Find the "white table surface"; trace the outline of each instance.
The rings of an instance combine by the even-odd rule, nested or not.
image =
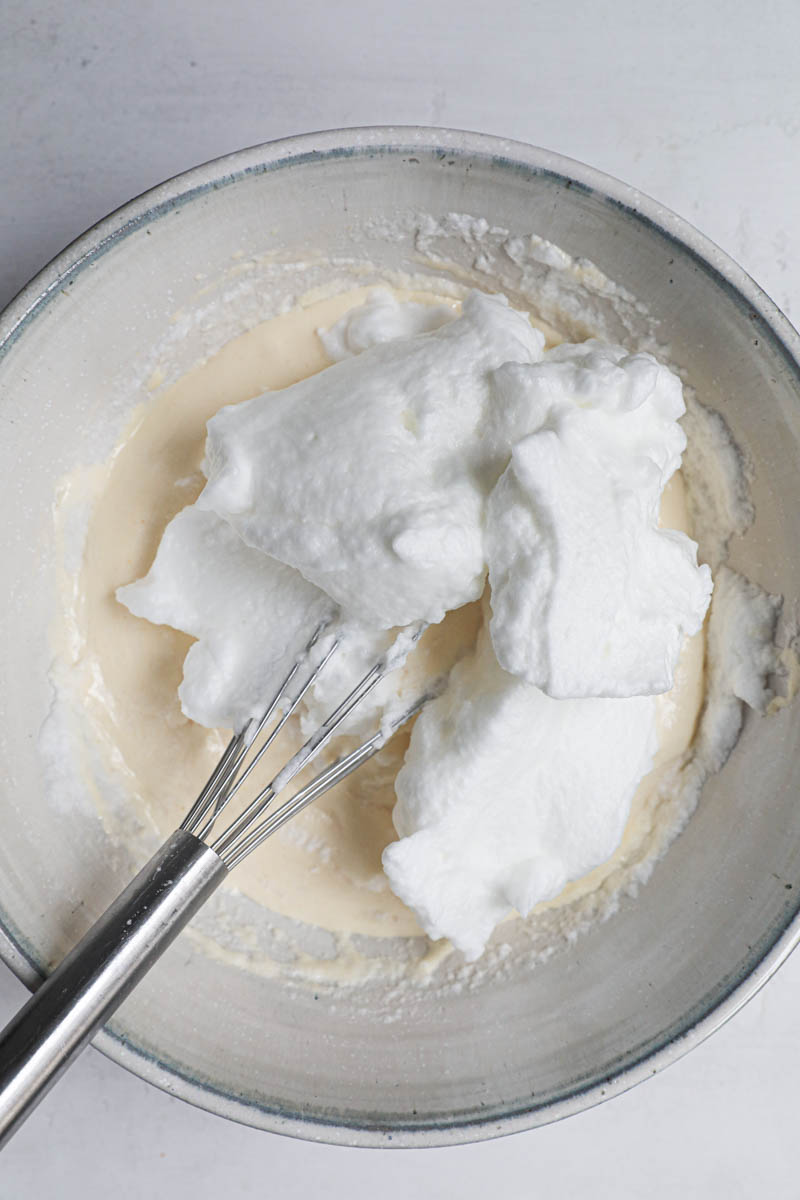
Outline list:
[[[751,272],[789,316],[800,316],[800,10],[795,0],[570,0],[346,0],[279,5],[265,0],[61,0],[2,0],[0,41],[2,164],[0,171],[0,305],[68,241],[109,210],[162,179],[229,150],[292,133],[357,124],[442,124],[514,137],[582,159],[643,189],[692,221]],[[743,1012],[688,1057],[632,1092],[557,1125],[496,1142],[436,1151],[364,1151],[296,1142],[226,1123],[156,1091],[90,1049],[44,1103],[0,1160],[0,1200],[171,1197],[398,1197],[511,1197],[670,1198],[800,1197],[794,1080],[800,1069],[800,957],[795,956]],[[22,986],[0,966],[0,1019],[9,1015],[25,996]]]

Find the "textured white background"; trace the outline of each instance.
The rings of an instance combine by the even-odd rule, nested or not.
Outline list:
[[[1,0],[0,304],[56,252],[107,211],[162,179],[224,152],[278,136],[334,126],[385,123],[443,124],[519,138],[581,159],[634,184],[677,210],[734,255],[790,316],[800,317],[800,10],[796,0],[594,0],[332,0],[278,4],[265,0],[70,0]],[[445,1150],[402,1152],[348,1150],[295,1142],[225,1123],[161,1094],[89,1050],[0,1159],[0,1200],[166,1197],[369,1197],[475,1198],[480,1196],[671,1200],[800,1197],[795,1078],[800,1068],[800,958],[796,957],[738,1017],[690,1056],[635,1091],[563,1123],[503,1141]],[[0,967],[0,1018],[23,1001],[23,988]]]

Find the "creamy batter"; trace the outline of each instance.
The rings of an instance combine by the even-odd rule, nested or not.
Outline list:
[[[75,621],[86,712],[151,823],[163,836],[171,831],[210,772],[226,740],[226,733],[206,730],[183,717],[177,698],[183,660],[192,640],[174,630],[136,619],[113,597],[117,585],[141,577],[149,567],[167,521],[199,495],[206,422],[222,405],[240,402],[269,389],[283,388],[329,365],[317,333],[365,298],[366,289],[356,289],[271,319],[230,343],[219,354],[142,407],[112,459],[89,525]],[[391,818],[394,779],[409,737],[403,732],[366,766],[290,824],[239,868],[229,883],[272,911],[333,931],[389,936],[420,934],[414,915],[392,894],[381,870],[381,852],[396,837]],[[660,745],[654,770],[640,787],[622,844],[612,860],[569,886],[547,908],[563,904],[595,889],[646,840],[658,786],[690,744],[703,694],[703,633],[686,642],[672,692],[658,700]],[[454,612],[426,635],[416,669],[424,678],[439,674],[474,644],[483,617],[477,602]],[[689,522],[680,474],[674,476],[662,500],[661,519],[666,527],[686,530]],[[401,299],[455,304],[439,297],[398,293]]]

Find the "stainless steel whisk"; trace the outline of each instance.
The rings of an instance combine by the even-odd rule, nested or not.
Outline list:
[[[338,638],[327,644],[324,624],[319,627],[261,715],[232,737],[216,768],[180,826],[45,981],[0,1034],[0,1147],[9,1139],[59,1077],[219,885],[231,869],[286,822],[370,758],[430,697],[424,694],[396,720],[329,765],[274,810],[268,811],[273,801],[326,744],[347,717],[397,663],[391,651],[381,657],[305,744],[224,830],[213,836],[220,816],[248,778],[337,649]],[[425,628],[421,625],[411,632],[412,644]],[[279,720],[265,732],[280,708]]]

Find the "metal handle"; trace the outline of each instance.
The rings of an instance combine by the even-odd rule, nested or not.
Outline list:
[[[0,1147],[5,1144],[61,1074],[165,950],[228,872],[218,855],[193,835],[179,829],[175,832],[4,1029],[0,1035]]]

